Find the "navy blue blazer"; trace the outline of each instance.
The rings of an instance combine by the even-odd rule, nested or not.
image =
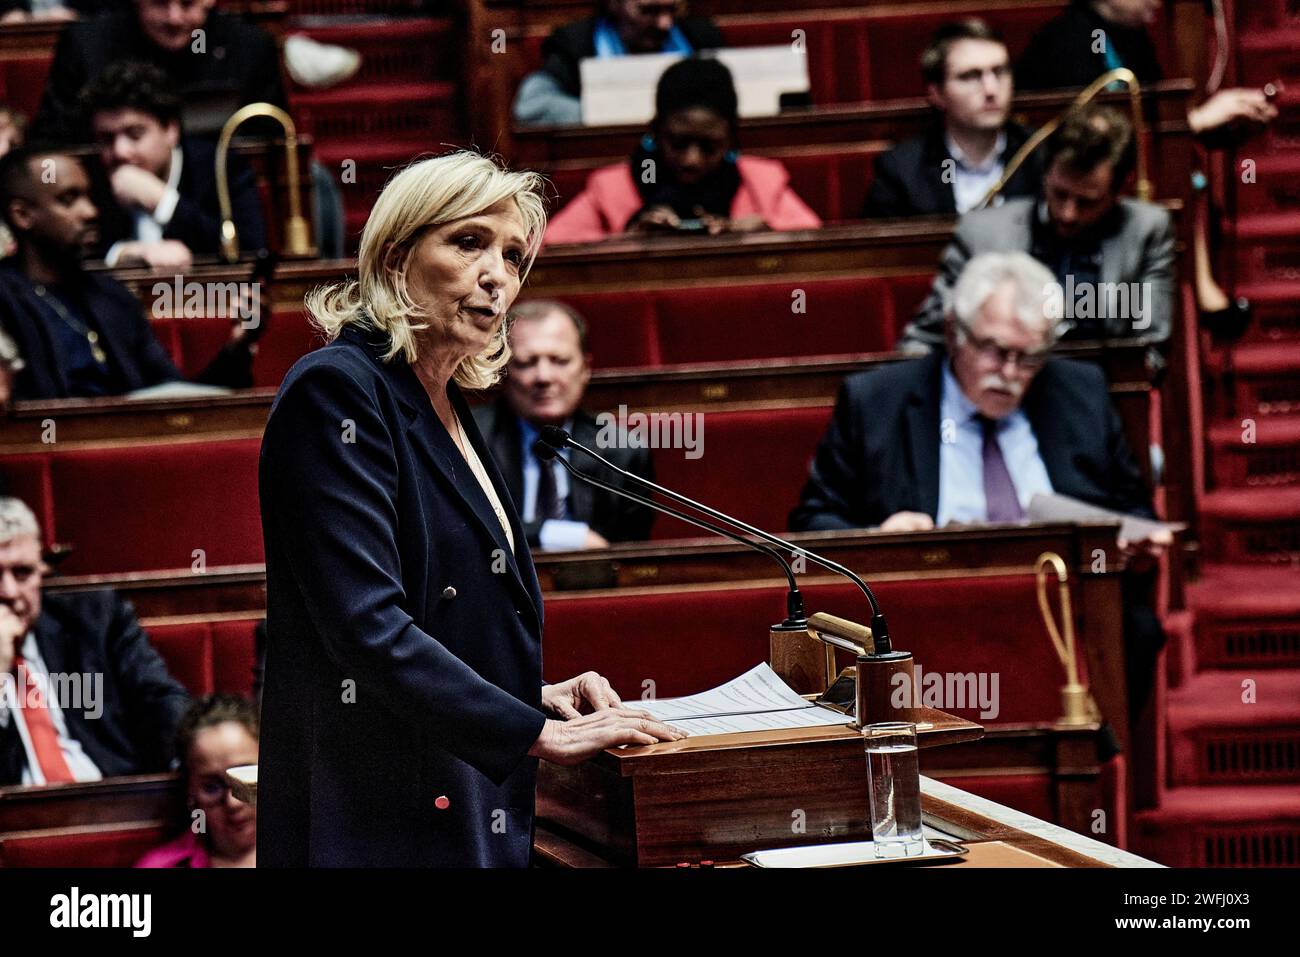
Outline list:
[[[458,388],[449,386],[451,401],[509,516],[517,549],[513,553],[486,497],[408,363],[380,361],[380,343],[348,328],[334,342],[306,356],[289,371],[273,406],[263,441],[259,478],[268,593],[267,635],[259,778],[258,857],[260,866],[527,866],[531,852],[536,760],[526,756],[546,721],[541,708],[542,597],[528,547],[509,494]]]
[[[947,355],[937,352],[921,358],[894,363],[848,377],[842,386],[830,425],[813,458],[800,502],[788,518],[791,530],[831,530],[875,526],[900,510],[936,516],[939,500],[942,370]],[[1095,364],[1052,358],[1034,378],[1021,404],[1033,430],[1054,491],[1115,511],[1153,518],[1151,495],[1129,449],[1119,417],[1109,399],[1104,373]]]

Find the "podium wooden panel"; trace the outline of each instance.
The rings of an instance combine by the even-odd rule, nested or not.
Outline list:
[[[543,763],[538,771],[537,816],[547,827],[569,832],[595,856],[630,866],[670,866],[684,860],[729,859],[759,847],[794,846],[822,839],[869,840],[866,769],[861,734],[845,726],[697,737],[643,747],[607,750],[588,762],[569,768]],[[918,740],[922,748],[975,740],[984,732],[979,725],[927,708],[918,720]],[[792,826],[801,815],[804,827],[800,831]]]

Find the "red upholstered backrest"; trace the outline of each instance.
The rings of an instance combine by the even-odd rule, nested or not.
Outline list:
[[[259,619],[239,619],[213,622],[211,627],[213,688],[214,692],[251,695],[256,661],[255,642],[255,627]]]
[[[667,697],[704,690],[742,673],[768,657],[768,627],[784,615],[783,589],[775,586],[661,590],[651,594],[608,594],[578,597],[556,596],[547,598],[544,646],[545,674],[554,681],[594,668],[609,678],[621,696],[641,697],[645,680],[654,681],[657,697]],[[912,652],[919,668],[919,692],[924,696],[936,680],[955,696],[943,698],[942,709],[986,725],[1053,720],[1059,715],[1063,675],[1039,618],[1032,575],[882,582],[873,586],[887,617],[895,647]],[[813,585],[804,589],[808,612],[824,611],[861,622],[871,618],[866,600],[852,585]]]
[[[53,58],[53,46],[48,52],[32,56],[6,57],[0,61],[0,102],[10,107],[30,120],[35,117]]]
[[[585,164],[578,166],[566,166],[548,170],[545,175],[551,182],[552,186],[546,190],[549,196],[553,190],[556,196],[556,202],[552,216],[578,195],[585,188],[587,180],[593,171],[593,164]]]
[[[920,275],[891,277],[889,284],[893,322],[891,345],[909,322],[930,291],[933,281],[933,275],[928,273]]]
[[[701,456],[689,460],[682,448],[660,448],[653,452],[657,481],[763,529],[785,529],[789,511],[795,506],[814,449],[830,420],[830,405],[777,410],[703,413]],[[674,519],[660,515],[651,534],[654,539],[694,537],[701,533]]]
[[[952,10],[930,13],[907,13],[871,19],[864,32],[869,75],[862,99],[880,100],[920,96],[925,93],[919,65],[920,57],[934,31],[942,24],[955,18]],[[992,4],[978,15],[1003,33],[1013,62],[1039,27],[1061,12],[1063,5],[1059,0],[1045,0],[1038,3],[1024,3],[998,8]]]
[[[882,282],[868,279],[835,279],[811,281],[788,280],[775,283],[749,283],[703,289],[673,289],[656,293],[661,356],[664,364],[739,360],[888,351],[892,346]]]
[[[194,696],[216,692],[251,695],[253,688],[253,671],[255,663],[254,630],[259,618],[238,619],[150,625],[146,630],[151,643],[166,662],[169,671]]]
[[[206,566],[254,563],[263,561],[257,482],[259,438],[223,441],[179,442],[125,448],[83,449],[55,453],[49,463],[60,538],[76,548],[60,569],[68,574],[80,574],[193,567],[198,549]]]
[[[85,868],[130,868],[147,852],[165,841],[174,829],[157,822],[149,822],[25,832],[13,832],[0,836],[0,867]]]
[[[861,216],[862,208],[870,185],[875,157],[886,149],[885,144],[873,143],[843,147],[821,146],[807,152],[783,153],[777,156],[789,173],[791,189],[826,221],[858,220]]]
[[[1022,575],[879,582],[872,585],[887,617],[894,647],[911,651],[920,670],[924,693],[925,672],[943,672],[946,688],[949,674],[986,676],[986,691],[993,693],[992,674],[997,673],[997,717],[980,718],[980,708],[943,707],[970,720],[1003,723],[1055,719],[1060,709],[1059,689],[1065,678],[1038,612],[1034,577]],[[854,620],[866,620],[869,614],[864,600],[848,586],[814,586],[805,590],[808,611],[824,610]],[[952,678],[954,690],[960,685]]]
[[[677,591],[637,596],[548,596],[545,603],[544,672],[549,681],[563,680],[587,670],[596,670],[608,679],[623,698],[680,696],[707,689],[730,679],[768,657],[768,626],[783,617],[782,593],[770,588]]]
[[[661,364],[653,293],[623,290],[615,292],[569,293],[554,297],[568,304],[583,316],[587,326],[588,344],[596,368],[610,368],[652,366]]]
[[[21,499],[33,511],[41,525],[44,545],[49,546],[58,541],[49,466],[49,455],[42,453],[25,453],[16,455],[7,455],[0,459],[0,473],[8,485],[8,495]]]
[[[146,630],[150,642],[163,659],[170,674],[182,684],[191,695],[196,697],[213,692],[211,623],[199,621],[174,624],[150,625]]]
[[[324,343],[324,338],[310,323],[304,310],[278,312],[269,316],[268,325],[257,345],[253,365],[254,387],[277,387],[291,366],[301,357]],[[225,318],[165,318],[152,321],[154,333],[185,376],[193,380],[200,375],[231,336],[232,321]]]

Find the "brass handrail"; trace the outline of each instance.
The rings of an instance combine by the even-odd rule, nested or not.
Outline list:
[[[228,152],[235,130],[247,120],[257,117],[267,117],[279,123],[284,130],[285,140],[285,171],[288,188],[289,211],[284,226],[284,255],[310,257],[316,255],[309,238],[307,223],[301,212],[300,191],[296,128],[292,118],[281,108],[267,102],[256,102],[242,107],[229,117],[221,129],[216,152],[216,179],[219,206],[222,219],[221,252],[227,262],[236,263],[239,257],[238,235],[234,224],[227,172]]]
[[[1080,683],[1072,608],[1069,591],[1067,565],[1055,552],[1045,552],[1038,557],[1035,567],[1038,602],[1044,623],[1057,655],[1066,673],[1066,685],[1061,688],[1063,713],[1060,723],[1066,725],[1082,725],[1092,723],[1096,718],[1087,686]],[[1058,584],[1064,635],[1058,629],[1048,595],[1048,583],[1049,569],[1055,572]]]
[[[1115,82],[1123,82],[1128,89],[1133,128],[1137,152],[1137,173],[1136,194],[1139,199],[1150,201],[1154,194],[1149,174],[1149,161],[1146,140],[1146,125],[1141,102],[1141,85],[1132,70],[1125,68],[1116,68],[1101,75],[1084,89],[1068,107],[1029,137],[1006,165],[1000,178],[975,208],[984,208],[1002,190],[1037,147],[1058,128],[1070,112],[1088,103]]]

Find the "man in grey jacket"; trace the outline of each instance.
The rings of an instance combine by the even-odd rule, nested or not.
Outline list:
[[[999,207],[973,211],[963,216],[942,256],[932,290],[898,341],[899,350],[917,354],[942,346],[944,317],[956,279],[970,259],[984,252],[1025,251],[1046,265],[1061,285],[1054,305],[1066,339],[1141,338],[1163,343],[1169,337],[1174,299],[1174,231],[1168,211],[1158,205],[1119,196],[1135,165],[1136,145],[1129,120],[1111,107],[1092,105],[1072,113],[1046,142],[1045,175],[1041,197],[1012,199]]]

